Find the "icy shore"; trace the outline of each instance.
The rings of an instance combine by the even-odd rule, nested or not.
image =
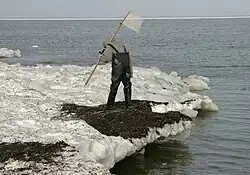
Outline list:
[[[167,125],[162,128],[151,128],[151,131],[146,138],[137,139],[133,139],[133,143],[126,139],[120,137],[108,136],[104,135],[83,121],[70,121],[50,120],[54,117],[58,116],[62,103],[75,103],[75,104],[92,106],[106,103],[107,96],[109,91],[110,77],[110,64],[99,66],[88,85],[84,86],[86,79],[89,75],[93,67],[82,67],[69,65],[65,66],[47,66],[39,65],[35,67],[24,67],[20,65],[10,65],[0,62],[1,73],[0,74],[0,110],[1,114],[0,119],[0,141],[13,143],[18,141],[27,142],[54,143],[58,141],[63,141],[80,151],[70,158],[70,153],[65,152],[65,159],[62,161],[73,161],[75,164],[67,164],[71,168],[71,173],[76,173],[82,171],[87,173],[86,166],[90,170],[97,169],[100,174],[107,173],[107,169],[111,168],[117,162],[139,150],[147,144],[155,141],[160,135],[164,136],[175,135],[191,128],[193,123],[189,121],[182,121],[171,125]],[[203,96],[190,92],[190,90],[204,90],[209,89],[207,82],[209,81],[206,77],[192,76],[182,80],[175,72],[168,74],[163,72],[156,68],[149,69],[134,67],[133,92],[132,98],[139,100],[147,100],[163,102],[169,102],[169,105],[152,105],[152,111],[161,113],[171,111],[180,111],[181,113],[191,117],[196,117],[198,109],[213,111],[218,111],[217,107],[208,96]],[[117,96],[117,101],[123,101],[123,91],[120,87]],[[66,174],[70,171],[58,168],[61,172]],[[17,164],[12,164],[7,165],[15,168]],[[193,100],[187,104],[181,102]],[[161,133],[156,135],[156,130]],[[79,164],[77,169],[74,165]]]

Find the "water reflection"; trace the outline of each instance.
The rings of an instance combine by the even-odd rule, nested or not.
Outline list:
[[[155,143],[147,146],[144,155],[140,154],[133,156],[127,158],[120,162],[116,164],[114,168],[110,170],[112,174],[113,173],[119,175],[142,175],[148,174],[146,175],[165,174],[178,174],[184,171],[191,163],[192,156],[187,145],[183,142],[172,140],[170,140],[167,142],[159,144]]]
[[[201,111],[203,110],[199,111],[197,117],[195,118],[203,120],[206,119],[211,119],[217,116],[217,115],[219,111]]]

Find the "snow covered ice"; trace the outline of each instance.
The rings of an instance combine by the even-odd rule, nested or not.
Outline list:
[[[94,105],[105,104],[109,93],[110,77],[110,64],[98,66],[88,85],[84,86],[85,82],[93,68],[68,65],[61,66],[39,65],[32,67],[24,67],[19,64],[11,65],[0,62],[0,110],[1,114],[0,119],[0,138],[1,142],[13,142],[22,141],[29,142],[34,141],[44,143],[53,143],[59,141],[64,141],[68,144],[76,147],[80,152],[73,157],[63,161],[72,161],[76,163],[81,163],[81,166],[90,169],[97,168],[99,173],[102,173],[113,167],[115,163],[136,152],[141,150],[147,144],[153,142],[160,136],[156,134],[156,130],[163,136],[167,137],[172,135],[174,136],[186,130],[191,129],[192,123],[188,121],[163,126],[165,128],[150,128],[151,131],[146,138],[137,139],[133,139],[133,143],[120,137],[108,136],[104,135],[83,121],[68,121],[52,120],[50,119],[59,115],[62,103],[73,103],[81,105]],[[134,67],[134,76],[132,80],[132,99],[165,102],[169,102],[169,105],[152,105],[152,111],[161,113],[169,111],[178,111],[193,118],[197,116],[197,109],[201,109],[211,111],[218,111],[217,107],[208,96],[204,96],[193,93],[189,90],[205,90],[209,89],[208,84],[209,80],[205,77],[193,75],[184,80],[175,72],[168,74],[163,72],[157,68],[146,68]],[[123,101],[124,99],[122,88],[120,86],[117,96],[116,101]],[[73,164],[69,164],[71,171],[77,173]],[[180,103],[187,100],[194,100],[187,104]],[[13,163],[7,166],[15,167],[18,163]]]
[[[8,58],[17,57],[21,57],[21,51],[19,49],[15,50],[13,50],[6,48],[0,48],[0,58]]]

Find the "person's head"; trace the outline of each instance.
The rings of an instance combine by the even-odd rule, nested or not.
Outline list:
[[[112,37],[105,37],[102,43],[103,47],[106,47],[109,42],[110,42],[111,38]],[[110,43],[114,45],[118,45],[122,44],[122,42],[117,40],[118,39],[113,38],[112,42]]]
[[[102,45],[104,46],[102,47],[106,47],[109,41],[107,40],[103,40]]]

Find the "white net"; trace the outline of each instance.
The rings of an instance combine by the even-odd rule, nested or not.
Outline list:
[[[140,30],[143,20],[143,18],[134,14],[135,13],[130,12],[124,21],[123,24],[124,25],[129,28],[138,33]]]

